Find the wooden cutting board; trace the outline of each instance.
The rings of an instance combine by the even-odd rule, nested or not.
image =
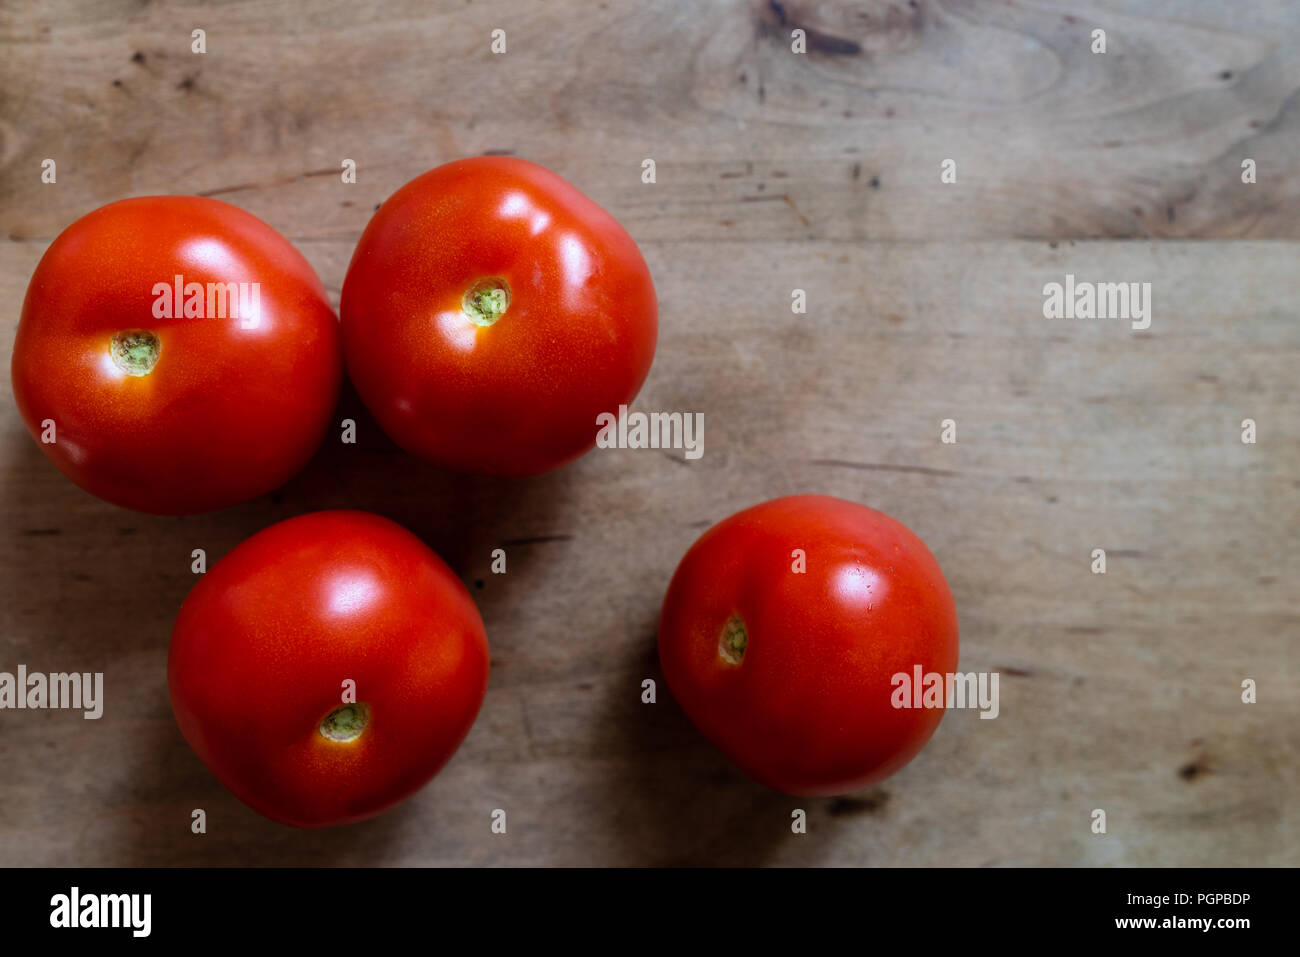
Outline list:
[[[554,474],[519,483],[452,476],[409,459],[383,437],[350,393],[338,413],[361,424],[357,446],[332,442],[281,492],[215,515],[158,519],[107,506],[71,485],[43,457],[2,391],[0,670],[104,671],[106,706],[98,722],[67,712],[0,712],[0,865],[277,864],[1298,865],[1300,420],[1295,388],[1300,365],[1300,8],[1285,1],[1104,4],[1004,2],[466,4],[300,5],[281,0],[210,9],[105,3],[75,16],[17,0],[0,13],[0,337],[9,352],[27,281],[49,241],[76,217],[119,197],[163,193],[216,195],[269,221],[307,254],[336,301],[352,248],[377,203],[422,170],[464,155],[511,153],[552,167],[610,210],[642,245],[661,296],[657,361],[635,407],[705,413],[704,457],[659,451],[601,450]],[[446,557],[476,595],[492,642],[491,688],[477,724],[451,764],[411,802],[362,826],[298,832],[261,819],[222,789],[180,738],[166,697],[165,658],[172,618],[191,585],[190,550],[218,557],[261,527],[295,514],[333,507],[369,508],[406,524]],[[707,525],[762,499],[805,490],[835,494],[884,510],[916,530],[938,557],[958,602],[964,670],[1000,672],[1000,716],[953,711],[914,763],[873,790],[841,799],[793,800],[753,785],[699,737],[662,687],[654,640],[659,603],[678,559]],[[1043,318],[1043,286],[1077,279],[1152,283],[1152,324]],[[640,703],[644,678],[661,682],[658,704]],[[191,834],[191,809],[206,809],[208,833]],[[508,574],[489,571],[495,547],[507,549]],[[807,811],[808,834],[790,833],[794,808]],[[207,54],[190,53],[192,29],[206,30]],[[41,183],[43,159],[56,159],[57,184]],[[1258,703],[1241,702],[1242,680],[1258,682]],[[1106,575],[1091,572],[1093,549],[1107,550]],[[505,836],[489,829],[496,808],[509,814]],[[807,314],[791,312],[792,290],[807,292]],[[791,53],[792,30],[805,30],[807,54]],[[1107,811],[1107,834],[1091,833],[1095,808]],[[506,31],[506,53],[490,52],[492,30]],[[340,182],[345,158],[358,165],[356,184]],[[955,420],[957,443],[941,442],[942,420]],[[1106,30],[1107,52],[1091,52],[1093,30]],[[1257,443],[1241,442],[1245,418],[1256,421]]]

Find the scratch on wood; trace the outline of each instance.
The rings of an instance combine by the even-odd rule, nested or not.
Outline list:
[[[306,171],[302,173],[260,183],[243,183],[200,192],[196,195],[207,197],[228,193],[254,189],[260,189],[291,184],[302,178],[315,178],[340,174],[340,168],[328,168],[324,169]]]
[[[809,226],[809,221],[799,210],[792,199],[788,194],[782,194],[782,197],[804,226]]]
[[[863,463],[833,459],[814,459],[810,464],[818,466],[840,467],[863,470],[892,472],[929,475],[936,477],[959,477],[961,473],[953,471],[920,466],[898,465],[879,463]]]

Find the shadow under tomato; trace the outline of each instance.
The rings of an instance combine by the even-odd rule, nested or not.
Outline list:
[[[791,797],[763,787],[738,770],[698,732],[674,700],[663,679],[657,656],[657,606],[646,613],[649,635],[638,642],[640,654],[632,656],[635,666],[609,683],[600,725],[607,737],[600,748],[617,754],[601,784],[605,793],[596,797],[607,812],[592,824],[600,830],[601,864],[652,866],[816,866],[828,858],[847,829],[876,826],[872,818],[884,810],[890,797],[883,788],[837,798]],[[643,704],[630,691],[647,678],[656,680],[657,704]],[[806,815],[806,834],[792,832],[792,811],[802,809]]]
[[[314,458],[300,474],[265,500],[278,511],[271,521],[322,509],[359,509],[372,511],[399,522],[425,541],[465,580],[472,581],[490,570],[492,548],[507,547],[510,564],[529,561],[529,549],[509,549],[510,542],[564,534],[551,526],[556,511],[569,496],[572,473],[567,467],[541,476],[517,479],[494,478],[450,472],[408,455],[386,435],[364,407],[352,386],[345,381],[333,422]],[[341,421],[355,422],[355,442],[343,443]]]
[[[655,636],[658,608],[657,595],[646,610],[644,636],[629,659],[634,667],[607,682],[608,690],[602,702],[600,751],[612,754],[609,771],[598,786],[605,791],[597,800],[607,813],[592,825],[600,832],[603,863],[658,866],[760,865],[766,863],[783,842],[790,837],[789,810],[793,802],[750,781],[702,737],[673,700],[660,672]],[[644,704],[636,691],[647,677],[656,681],[656,704]]]
[[[366,822],[341,827],[307,830],[286,826],[260,816],[226,791],[181,738],[169,711],[165,721],[153,722],[147,730],[137,725],[131,729],[140,746],[127,783],[114,796],[120,798],[124,790],[137,792],[131,804],[109,811],[87,805],[85,809],[87,844],[85,856],[75,862],[119,866],[368,866],[387,857],[388,849],[402,844],[414,809],[409,802]],[[194,810],[203,810],[205,832],[193,833]]]
[[[510,545],[564,533],[550,525],[571,487],[564,470],[530,480],[497,480],[451,474],[411,458],[390,443],[347,386],[333,422],[349,417],[357,422],[358,442],[345,446],[333,426],[308,467],[279,491],[221,512],[179,517],[147,516],[104,503],[73,485],[44,456],[25,431],[14,432],[5,451],[10,479],[0,525],[17,560],[9,563],[11,661],[33,670],[104,673],[104,717],[86,722],[79,714],[29,715],[22,733],[8,737],[5,777],[30,800],[9,800],[10,818],[24,834],[76,835],[75,839],[11,841],[30,850],[17,865],[315,864],[381,863],[428,812],[413,800],[361,824],[308,832],[263,819],[225,791],[184,742],[171,712],[166,683],[166,657],[173,620],[196,577],[190,568],[194,548],[206,551],[208,568],[241,541],[274,522],[319,509],[348,508],[372,511],[400,522],[436,550],[468,585],[492,639],[493,621],[520,598],[490,574],[492,548],[506,547],[512,574],[526,568],[536,550]],[[194,807],[207,812],[207,834],[195,835],[189,825]],[[511,575],[515,589],[533,579]]]

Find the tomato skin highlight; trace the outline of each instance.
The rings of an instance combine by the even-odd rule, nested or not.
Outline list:
[[[769,788],[796,796],[835,796],[870,786],[901,768],[919,752],[941,721],[942,709],[892,707],[893,674],[922,672],[954,673],[958,662],[958,622],[953,599],[938,564],[921,540],[894,518],[856,503],[821,495],[798,495],[768,501],[737,513],[710,528],[686,553],[672,579],[662,608],[658,639],[661,665],[671,692],[696,727],[746,774]],[[793,572],[796,548],[804,551],[806,572]]]
[[[608,213],[557,175],[533,163],[510,157],[477,157],[449,163],[413,179],[381,205],[364,232],[349,266],[340,305],[346,360],[351,379],[367,408],[392,439],[413,455],[458,471],[503,476],[531,475],[549,471],[585,453],[596,443],[598,416],[633,400],[649,372],[657,337],[657,303],[649,269],[631,237]],[[476,323],[466,311],[466,294],[485,281],[501,281],[509,302],[490,325]]]
[[[303,256],[273,228],[235,206],[203,197],[161,196],[122,200],[102,207],[74,222],[55,239],[34,271],[24,302],[11,364],[14,395],[22,418],[44,453],[78,486],[111,503],[151,514],[189,514],[227,507],[272,491],[299,471],[318,448],[336,404],[343,371],[341,336],[323,285]],[[245,329],[241,318],[157,318],[155,284],[172,284],[177,274],[187,283],[257,283],[257,328]],[[143,330],[154,335],[160,348],[149,373],[133,376],[115,364],[109,350],[115,334]],[[41,442],[47,419],[55,423],[55,442]]]
[[[173,710],[185,739],[222,784],[248,806],[274,820],[305,829],[343,824],[372,817],[417,792],[448,762],[469,731],[482,704],[488,683],[489,653],[482,620],[467,590],[440,558],[409,531],[383,517],[355,510],[311,513],[274,524],[241,543],[208,571],[186,598],[174,626],[168,661],[168,682]],[[355,682],[355,697],[369,719],[355,740],[331,740],[321,731],[321,722],[342,706],[345,680]]]

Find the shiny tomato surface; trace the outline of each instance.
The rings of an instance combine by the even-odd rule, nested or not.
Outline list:
[[[827,496],[801,495],[772,500],[737,513],[709,529],[688,551],[673,576],[662,610],[659,634],[660,659],[670,690],[694,725],[741,769],[769,788],[795,795],[818,796],[841,794],[871,785],[902,767],[918,753],[941,721],[942,709],[896,709],[891,702],[895,674],[954,673],[958,662],[958,622],[953,600],[938,564],[919,538],[890,516],[858,504]]]
[[[554,173],[532,163],[509,157],[480,157],[448,163],[407,183],[379,207],[357,246],[342,290],[341,313],[347,368],[359,394],[382,428],[409,453],[460,471],[499,475],[537,475],[578,457],[594,445],[600,415],[634,399],[650,368],[657,336],[657,304],[649,269],[632,239],[608,213]]]
[[[222,784],[256,811],[275,820],[300,827],[336,825],[369,818],[412,795],[446,764],[467,734],[484,699],[489,671],[488,645],[480,615],[463,585],[436,554],[403,527],[371,513],[329,510],[282,521],[247,539],[211,568],[184,601],[173,631],[167,670],[172,706],[184,737]],[[349,681],[354,700],[344,700]]]
[[[46,455],[80,487],[112,503],[154,514],[192,513],[226,507],[273,490],[300,470],[320,443],[337,399],[343,368],[339,328],[322,285],[306,260],[277,231],[238,207],[201,197],[163,196],[123,200],[103,207],[76,221],[53,241],[32,277],[23,306],[12,358],[12,385],[22,418]],[[232,303],[244,282],[243,311]],[[184,295],[189,283],[198,284],[198,298]],[[174,296],[176,276],[182,277],[182,297]],[[186,299],[199,315],[185,316]]]

